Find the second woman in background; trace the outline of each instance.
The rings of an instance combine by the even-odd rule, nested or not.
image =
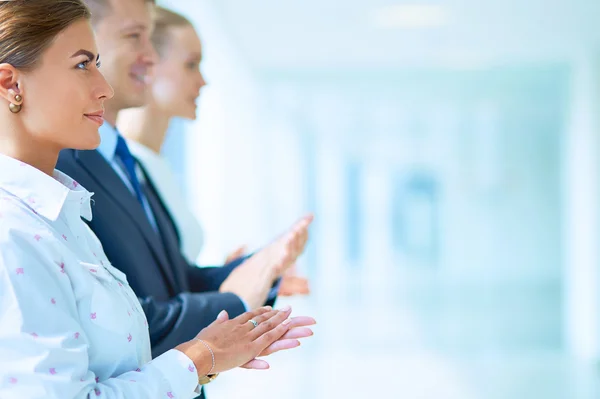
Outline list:
[[[167,162],[160,154],[171,119],[175,117],[180,117],[191,120],[196,120],[196,101],[206,83],[200,69],[202,57],[202,45],[197,33],[189,20],[181,15],[161,7],[156,7],[155,27],[152,38],[153,44],[159,55],[158,63],[154,67],[149,101],[145,107],[122,111],[119,117],[118,128],[128,140],[129,148],[150,176],[177,225],[181,238],[182,251],[191,263],[196,260],[203,246],[203,229],[185,201],[181,188],[177,186],[174,173]],[[279,291],[279,296],[288,296],[309,293],[308,280],[297,275],[293,267],[282,279]],[[245,248],[241,247],[227,257],[226,263],[245,255]]]

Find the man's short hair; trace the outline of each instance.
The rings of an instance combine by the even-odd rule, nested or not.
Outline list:
[[[86,5],[91,11],[91,19],[92,25],[94,25],[104,18],[110,12],[111,4],[111,0],[83,0]],[[156,4],[156,0],[142,0],[148,3]],[[121,1],[133,1],[131,0],[118,0]]]

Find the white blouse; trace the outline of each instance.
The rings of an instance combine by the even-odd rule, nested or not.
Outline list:
[[[151,178],[159,194],[172,216],[179,231],[181,242],[181,249],[189,263],[195,264],[203,246],[204,239],[204,235],[202,227],[199,221],[191,211],[182,189],[177,183],[177,178],[171,167],[163,157],[147,147],[139,143],[132,140],[127,140],[128,147],[132,153],[138,160]]]
[[[145,398],[193,398],[199,392],[197,374],[192,361],[181,352],[173,349],[152,360],[147,322],[143,311],[124,274],[110,265],[97,238],[80,217],[91,220],[91,193],[60,172],[55,170],[53,178],[28,165],[0,154],[0,398],[46,398],[51,399],[100,398]]]

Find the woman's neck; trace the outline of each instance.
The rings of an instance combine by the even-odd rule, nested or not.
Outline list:
[[[54,148],[46,143],[41,143],[36,141],[30,136],[23,133],[22,129],[16,127],[9,123],[6,123],[3,128],[5,136],[0,136],[0,153],[12,158],[20,161],[32,166],[50,176],[53,176],[59,156],[60,148]]]
[[[163,144],[165,140],[169,124],[171,117],[161,112],[150,105],[147,106],[138,108],[124,110],[120,112],[117,121],[117,125],[118,129],[122,135],[145,146],[159,155]]]

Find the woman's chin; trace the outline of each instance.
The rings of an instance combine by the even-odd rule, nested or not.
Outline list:
[[[184,119],[192,121],[195,121],[197,118],[197,112],[195,104],[193,107],[189,107],[189,110],[187,106],[186,109],[179,109],[181,110],[174,115],[175,116]]]
[[[87,136],[85,141],[82,140],[82,141],[71,147],[72,149],[79,150],[94,150],[98,148],[101,142],[100,134],[97,131],[95,135],[90,135],[88,138]]]

